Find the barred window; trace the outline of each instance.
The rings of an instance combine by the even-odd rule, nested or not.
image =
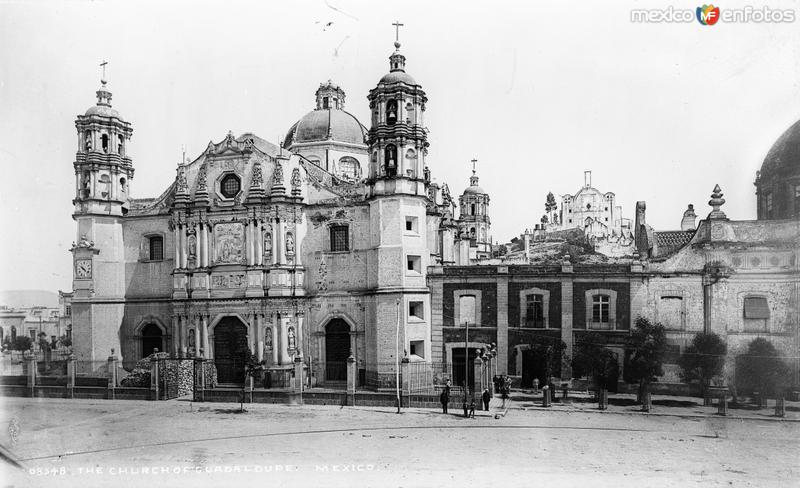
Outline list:
[[[225,198],[233,198],[239,193],[241,186],[240,180],[237,176],[232,174],[227,174],[221,182],[220,188],[221,192]]]
[[[151,236],[149,239],[149,260],[155,261],[159,261],[164,259],[163,246],[163,237],[159,236]]]
[[[336,225],[330,228],[331,251],[336,252],[349,251],[349,229],[347,225]]]

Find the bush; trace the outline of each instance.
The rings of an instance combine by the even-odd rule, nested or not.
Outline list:
[[[768,395],[774,395],[787,386],[789,379],[789,369],[773,345],[764,338],[757,338],[749,343],[747,352],[737,358],[736,373],[736,384],[739,391],[748,392],[758,391]]]
[[[32,341],[30,337],[25,335],[17,335],[11,343],[11,349],[17,351],[25,351],[30,350],[32,345]]]
[[[684,382],[699,381],[704,388],[708,386],[713,378],[722,374],[727,352],[727,347],[725,343],[716,333],[697,333],[677,362],[681,370],[680,375]]]

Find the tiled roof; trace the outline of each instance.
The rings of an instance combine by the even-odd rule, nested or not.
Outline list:
[[[695,231],[691,230],[692,231],[656,231],[655,234],[656,247],[658,257],[660,257],[674,253],[689,243],[694,235]]]

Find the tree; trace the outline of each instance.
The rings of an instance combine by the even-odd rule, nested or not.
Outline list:
[[[678,360],[678,364],[681,369],[681,377],[684,382],[699,380],[705,397],[706,389],[710,385],[712,378],[721,374],[724,366],[727,347],[724,341],[716,333],[698,333]]]
[[[70,337],[66,335],[62,335],[58,340],[61,346],[66,347],[71,347],[72,343],[71,339]]]
[[[545,210],[548,214],[549,213],[553,211],[557,208],[557,204],[555,200],[555,198],[552,192],[549,192],[546,198]]]
[[[778,393],[779,389],[786,386],[786,380],[789,376],[789,369],[772,344],[764,338],[757,338],[749,343],[747,352],[737,358],[736,377],[737,388],[748,392],[757,391],[769,395],[774,395]]]
[[[573,377],[579,377],[586,376],[591,377],[597,389],[613,389],[614,385],[610,384],[617,378],[618,367],[616,354],[607,348],[603,346],[604,338],[596,333],[588,333],[575,344],[572,361]]]
[[[639,383],[639,401],[642,402],[644,396],[648,391],[650,383],[657,381],[657,377],[663,375],[663,362],[667,349],[667,344],[664,326],[659,323],[652,323],[644,317],[638,317],[635,323],[635,328],[631,335],[629,345],[630,359],[625,368],[625,381],[631,383]]]
[[[265,361],[258,362],[257,357],[251,352],[247,350],[244,372],[244,382],[243,382],[240,400],[240,412],[245,412],[243,405],[247,386],[250,378],[253,378],[259,374],[264,369]]]

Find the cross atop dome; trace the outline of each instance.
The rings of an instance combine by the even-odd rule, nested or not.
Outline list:
[[[100,89],[96,93],[96,95],[98,100],[97,105],[110,107],[111,105],[110,101],[112,97],[111,93],[106,87],[107,82],[106,77],[106,67],[108,63],[105,59],[99,65],[102,69],[101,81],[101,85]]]
[[[405,25],[403,24],[398,21],[394,22],[396,23],[391,24],[396,27],[396,40],[394,44],[395,47],[398,51],[401,45],[399,41],[399,28]]]
[[[474,158],[471,160],[472,166],[472,175],[470,178],[470,186],[478,186],[478,181],[479,179],[476,174],[476,164],[478,160]]]
[[[394,72],[398,71],[405,72],[405,57],[400,53],[399,49],[401,45],[399,41],[399,28],[405,25],[397,21],[392,24],[396,29],[396,40],[394,44],[396,50],[390,57],[390,72]]]

